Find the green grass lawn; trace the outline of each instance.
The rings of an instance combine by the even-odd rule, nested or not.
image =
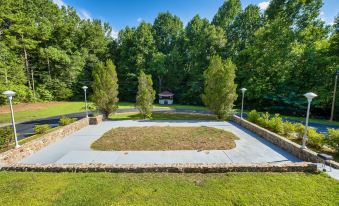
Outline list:
[[[157,173],[144,173],[140,174],[132,173],[36,173],[14,172],[0,172],[0,205],[107,205],[191,205],[195,206],[202,205],[296,205],[321,205],[332,206],[339,205],[339,182],[322,174],[292,173],[237,173],[215,174],[179,174]]]
[[[160,112],[159,112],[154,112],[152,115],[152,120],[217,120],[216,116],[214,115],[191,114],[181,113]],[[135,112],[132,112],[128,113],[116,113],[109,116],[109,120],[141,120],[142,118],[140,114]]]
[[[18,122],[26,121],[43,118],[73,113],[82,112],[84,111],[84,103],[82,102],[66,102],[61,104],[60,104],[41,109],[37,109],[25,111],[15,112],[15,120]],[[1,113],[0,116],[0,123],[9,123],[11,120],[10,113]],[[15,107],[14,105],[14,109],[15,111]]]
[[[39,109],[31,109],[27,111],[23,111],[15,112],[15,118],[17,122],[21,122],[26,121],[55,116],[67,114],[80,112],[84,112],[84,102],[65,102],[57,105],[52,105],[48,107]],[[155,104],[154,108],[168,108],[187,109],[202,110],[206,110],[206,108],[201,106],[181,105],[161,105]],[[0,123],[10,123],[11,120],[10,113],[0,113]],[[135,103],[127,102],[119,102],[119,108],[122,109],[134,108]],[[90,104],[90,107],[93,108],[93,104]],[[15,110],[15,104],[14,106],[14,112]],[[48,103],[45,104],[48,105]]]
[[[238,138],[233,133],[220,129],[208,127],[172,127],[168,126],[164,127],[156,126],[152,126],[148,127],[132,127],[124,128],[126,127],[114,128],[107,132],[92,144],[91,148],[95,150],[108,151],[112,150],[119,151],[128,151],[145,150],[149,151],[168,150],[225,150],[235,148],[236,146],[235,142]]]
[[[331,121],[323,119],[318,119],[310,118],[309,121],[311,123],[316,123],[330,125],[339,126],[339,122],[335,121]],[[290,116],[282,115],[283,118],[287,118],[293,120],[301,121],[305,121],[305,118],[304,117],[300,117]]]

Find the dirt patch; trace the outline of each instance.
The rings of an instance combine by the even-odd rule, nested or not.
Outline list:
[[[105,151],[110,150],[122,151],[131,150],[146,150],[150,151],[159,150],[228,150],[236,147],[235,140],[239,139],[234,134],[223,130],[209,127],[169,127],[171,126],[161,127],[154,126],[150,127],[136,127],[116,128],[107,132],[100,138],[91,145],[92,149]]]
[[[40,103],[21,103],[13,105],[15,112],[25,111],[32,110],[44,109],[49,107],[62,104],[66,103],[64,102],[42,102]],[[2,105],[4,106],[0,106],[0,114],[3,113],[10,113],[10,110],[8,105]]]

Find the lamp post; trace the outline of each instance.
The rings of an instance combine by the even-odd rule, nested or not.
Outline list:
[[[12,91],[6,91],[2,93],[7,96],[9,100],[11,115],[12,125],[14,133],[15,141],[15,148],[19,148],[21,146],[18,143],[16,129],[15,121],[14,116],[12,104],[12,99],[13,97],[16,93]]]
[[[89,88],[87,86],[83,86],[82,88],[84,91],[85,102],[86,114],[87,119],[88,118],[88,114],[87,103],[87,97],[86,90]]]
[[[335,81],[333,94],[332,105],[331,112],[330,121],[333,121],[334,113],[335,104],[336,92],[338,78],[339,72],[339,70],[336,70]]]
[[[240,89],[242,93],[242,99],[241,112],[241,116],[240,116],[242,120],[243,116],[243,112],[244,98],[245,91],[247,91],[247,89],[246,88],[242,88]]]
[[[306,142],[308,138],[307,136],[308,126],[309,119],[310,107],[313,97],[314,98],[318,96],[314,93],[310,92],[303,95],[306,97],[308,101],[307,114],[306,118],[305,127],[304,136],[303,136],[301,149],[306,149]]]

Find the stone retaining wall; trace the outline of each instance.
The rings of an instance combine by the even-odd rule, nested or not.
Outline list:
[[[162,164],[126,165],[104,164],[60,164],[38,165],[25,165],[19,164],[0,168],[0,170],[5,171],[32,172],[132,172],[136,173],[153,172],[183,173],[214,173],[237,172],[316,172],[317,168],[316,164],[305,162],[300,162],[298,163],[276,164]]]
[[[245,128],[253,132],[274,144],[294,155],[300,159],[309,162],[320,162],[324,161],[322,160],[318,157],[317,158],[317,153],[309,149],[301,149],[299,144],[289,140],[288,139],[268,130],[248,121],[237,116],[233,116],[233,121]],[[334,161],[327,161],[326,164],[331,164],[334,168],[339,169],[339,163],[338,163]]]
[[[89,117],[89,124],[91,125],[95,125],[100,124],[103,120],[103,115],[98,115],[94,117]]]
[[[0,154],[0,167],[13,164],[34,153],[46,146],[52,143],[64,138],[64,137],[73,133],[89,125],[89,121],[88,118],[84,118],[73,123],[62,127],[53,131],[49,133],[45,134],[38,138],[30,141],[24,144],[19,148],[15,149],[11,149],[5,152],[1,153]]]

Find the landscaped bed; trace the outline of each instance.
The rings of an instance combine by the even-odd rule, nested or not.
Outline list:
[[[0,205],[117,205],[231,205],[324,205],[328,206],[339,205],[339,182],[323,174],[297,173],[238,173],[216,174],[183,174],[149,173],[140,174],[124,173],[38,173],[16,172],[0,172]]]
[[[208,127],[168,127],[170,126],[162,127],[153,126],[151,127],[124,127],[112,129],[106,133],[99,139],[93,143],[91,147],[96,150],[117,150],[121,151],[132,150],[225,150],[234,148],[236,146],[235,142],[238,138],[232,133],[219,129]]]

